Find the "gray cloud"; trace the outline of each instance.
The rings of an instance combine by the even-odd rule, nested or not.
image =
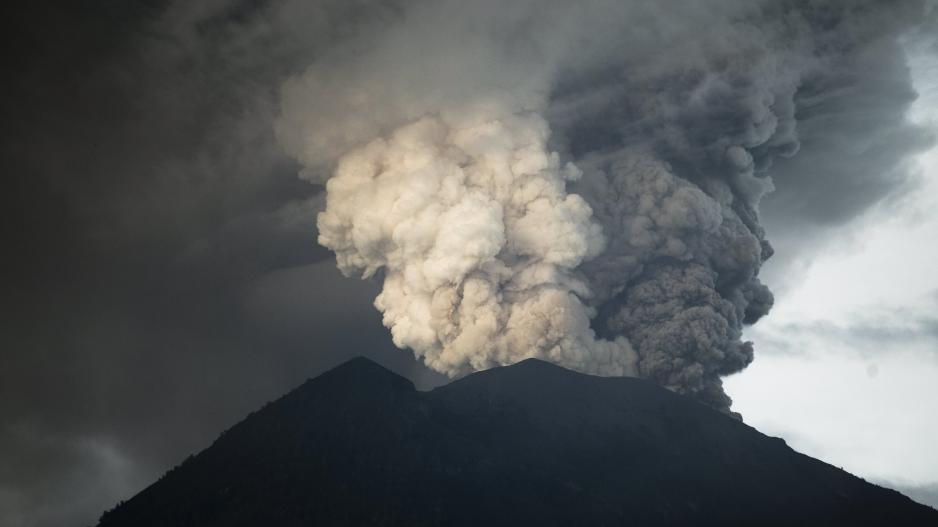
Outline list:
[[[788,354],[804,354],[810,352],[811,342],[835,342],[854,352],[873,357],[885,353],[908,349],[915,344],[938,356],[938,318],[920,314],[897,320],[892,312],[891,320],[884,320],[878,317],[855,317],[846,324],[840,324],[824,320],[807,323],[790,323],[779,326],[776,333],[765,335],[760,334],[759,340],[765,344],[765,351],[769,352],[773,351]]]
[[[4,525],[90,524],[102,510],[137,490],[256,406],[351,355],[366,354],[409,376],[426,375],[412,359],[394,350],[370,305],[372,287],[342,279],[331,264],[294,285],[268,292],[260,309],[251,293],[288,268],[307,269],[331,256],[317,245],[312,209],[319,189],[296,179],[296,166],[282,154],[273,134],[277,90],[295,64],[292,58],[354,24],[362,5],[279,3],[257,8],[220,2],[196,6],[106,2],[67,6],[24,6],[16,15],[18,31],[6,33],[14,74],[4,81],[3,114],[4,191],[0,195],[6,218],[2,225],[5,253],[0,307],[4,352],[0,362],[0,519]],[[262,317],[285,306],[315,316],[302,326],[278,327]]]
[[[486,2],[417,4],[384,30],[343,41],[285,84],[277,136],[311,181],[328,181],[326,210],[319,216],[320,243],[335,251],[341,271],[352,276],[384,272],[384,285],[376,303],[398,346],[411,349],[434,369],[452,375],[536,356],[590,373],[645,376],[726,411],[731,406],[719,378],[744,368],[753,358],[752,344],[741,342],[742,327],[767,313],[773,296],[757,277],[761,264],[774,253],[759,222],[761,197],[774,189],[775,171],[795,195],[776,198],[788,215],[817,226],[838,225],[910,185],[905,158],[931,144],[930,136],[904,119],[914,95],[899,37],[921,20],[922,2],[743,3],[727,1],[700,7],[594,1],[572,6],[553,2],[519,2],[492,23],[487,22],[497,6]]]
[[[938,293],[933,291],[923,296],[924,303],[916,307],[904,306],[882,306],[876,309],[847,313],[846,319],[842,322],[821,319],[808,322],[790,322],[783,324],[774,324],[765,329],[758,327],[754,329],[764,352],[807,356],[834,345],[843,350],[873,359],[883,355],[900,351],[914,350],[934,355],[938,359],[938,317],[934,316],[938,303]]]

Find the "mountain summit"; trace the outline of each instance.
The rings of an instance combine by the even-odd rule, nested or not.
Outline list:
[[[477,373],[429,392],[420,392],[407,380],[366,359],[357,358],[319,376],[259,410],[221,435],[210,447],[176,467],[142,492],[102,516],[99,527],[194,526],[443,525],[828,526],[938,525],[938,512],[789,448],[782,439],[769,437],[742,423],[694,401],[638,379],[592,377],[533,359]]]

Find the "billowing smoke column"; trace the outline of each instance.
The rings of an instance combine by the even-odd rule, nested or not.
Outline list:
[[[435,2],[387,10],[284,86],[278,133],[284,148],[304,165],[303,177],[326,184],[327,204],[318,221],[321,243],[335,252],[339,268],[347,275],[382,278],[384,288],[375,301],[397,346],[410,349],[430,367],[451,376],[535,357],[594,374],[642,376],[727,411],[731,402],[722,389],[721,377],[743,369],[753,358],[752,344],[741,340],[742,325],[756,321],[772,307],[772,295],[757,277],[760,266],[773,253],[758,222],[758,201],[774,187],[769,175],[773,158],[798,154],[797,114],[847,88],[842,81],[870,53],[899,53],[895,38],[922,7],[916,2],[807,1],[623,2],[544,2]]]

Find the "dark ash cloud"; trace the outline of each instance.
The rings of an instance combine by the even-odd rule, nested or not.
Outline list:
[[[303,165],[302,178],[327,183],[326,208],[318,219],[321,243],[334,251],[343,274],[369,277],[380,271],[385,282],[375,302],[399,347],[412,349],[429,367],[452,376],[535,356],[592,374],[642,376],[728,412],[731,405],[719,379],[744,368],[753,358],[752,344],[742,341],[742,329],[770,311],[774,298],[758,276],[761,266],[775,252],[760,221],[761,198],[779,186],[778,203],[807,240],[912,187],[906,158],[932,144],[932,137],[904,116],[915,96],[900,38],[914,29],[924,13],[923,2],[715,2],[703,6],[591,1],[572,6],[555,2],[520,2],[505,10],[494,2],[417,4],[379,31],[342,40],[285,84],[277,130],[286,151]]]
[[[351,355],[366,354],[409,376],[425,375],[421,367],[389,345],[386,331],[371,307],[372,285],[344,280],[326,260],[332,257],[316,244],[314,213],[320,189],[296,179],[296,166],[281,151],[272,131],[280,82],[296,66],[292,57],[354,24],[360,6],[276,3],[269,5],[99,2],[76,5],[19,6],[15,31],[4,33],[11,69],[0,103],[3,118],[4,189],[2,193],[4,254],[0,308],[4,350],[0,366],[0,522],[5,525],[89,524],[107,507],[133,493],[256,406]],[[290,311],[310,316],[304,325],[267,320]],[[294,268],[299,275],[280,276]]]

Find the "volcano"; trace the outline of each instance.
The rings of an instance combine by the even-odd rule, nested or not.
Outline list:
[[[358,357],[309,381],[225,431],[210,447],[183,462],[146,489],[102,516],[99,527],[191,526],[432,525],[835,526],[938,525],[938,511],[790,449],[782,439],[770,437],[718,411],[640,379],[588,376],[534,359],[477,373],[428,392],[420,392],[407,380],[366,359]]]

